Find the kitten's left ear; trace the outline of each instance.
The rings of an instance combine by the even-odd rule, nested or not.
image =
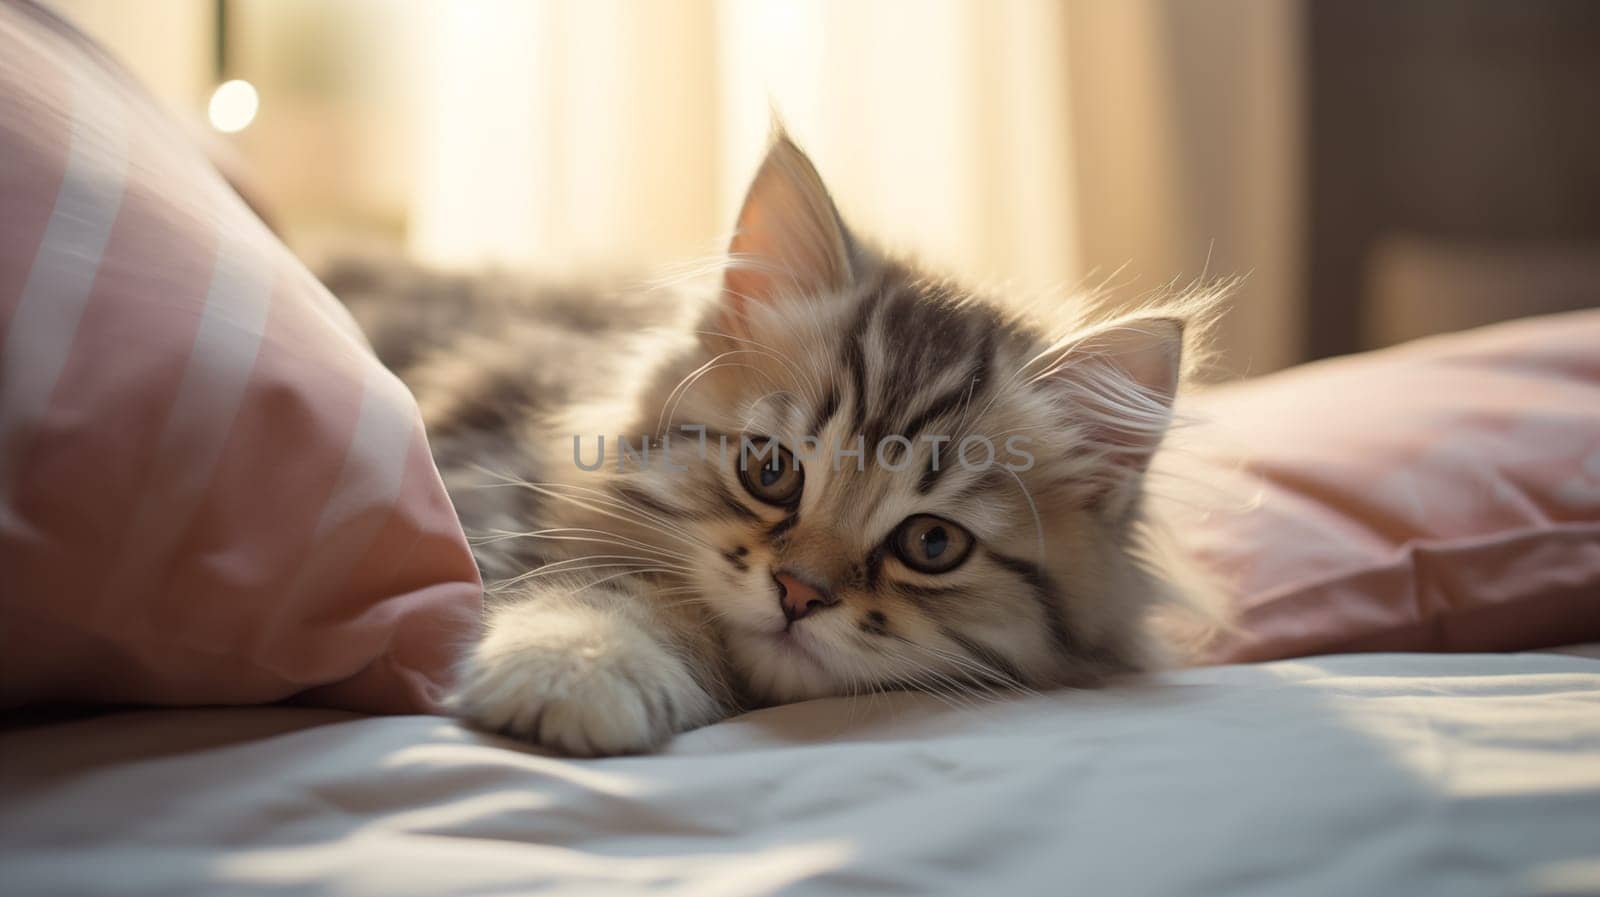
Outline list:
[[[1177,317],[1151,316],[1127,319],[1087,334],[1057,349],[1045,374],[1038,377],[1066,399],[1073,422],[1085,425],[1089,437],[1124,476],[1142,474],[1167,431],[1181,375],[1185,323]]]
[[[1148,395],[1169,407],[1175,397],[1180,378],[1185,325],[1182,319],[1174,317],[1153,316],[1130,319],[1091,333],[1073,342],[1069,350],[1072,354],[1085,357],[1090,364],[1098,363],[1112,366],[1119,370]]]
[[[773,142],[746,195],[730,247],[723,287],[724,324],[734,333],[747,333],[744,321],[751,303],[766,303],[808,297],[845,288],[853,281],[847,233],[822,181],[808,157],[781,131]]]

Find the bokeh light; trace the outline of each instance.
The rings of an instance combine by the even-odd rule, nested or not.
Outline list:
[[[259,96],[255,87],[247,81],[234,79],[224,82],[217,87],[210,100],[208,110],[209,119],[213,127],[224,133],[234,133],[242,130],[254,120],[259,108]]]

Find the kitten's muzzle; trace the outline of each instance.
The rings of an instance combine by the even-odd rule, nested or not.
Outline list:
[[[778,588],[779,605],[787,621],[791,623],[823,608],[838,604],[839,600],[827,587],[819,584],[810,578],[786,568],[773,572],[773,578]]]

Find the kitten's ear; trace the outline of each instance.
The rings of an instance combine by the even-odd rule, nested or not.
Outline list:
[[[1151,316],[1124,320],[1089,333],[1058,348],[1046,373],[1040,378],[1066,399],[1071,419],[1086,426],[1088,435],[1122,474],[1142,474],[1165,435],[1172,416],[1172,407],[1181,377],[1185,323],[1177,317]]]
[[[1073,342],[1069,351],[1090,361],[1113,366],[1127,376],[1140,389],[1169,408],[1175,396],[1180,379],[1185,324],[1179,317],[1136,317],[1093,332]]]
[[[848,238],[838,213],[811,161],[788,137],[780,132],[773,142],[746,195],[730,247],[723,285],[724,320],[734,332],[741,332],[749,302],[768,303],[787,297],[805,297],[846,287],[852,280]]]

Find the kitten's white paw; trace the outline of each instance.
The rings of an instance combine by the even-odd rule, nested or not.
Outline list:
[[[634,753],[655,749],[673,734],[715,718],[716,703],[694,679],[682,660],[626,616],[582,606],[553,607],[513,606],[494,614],[486,634],[459,669],[459,681],[449,703],[458,714],[479,727],[508,734],[572,755],[589,756]]]

